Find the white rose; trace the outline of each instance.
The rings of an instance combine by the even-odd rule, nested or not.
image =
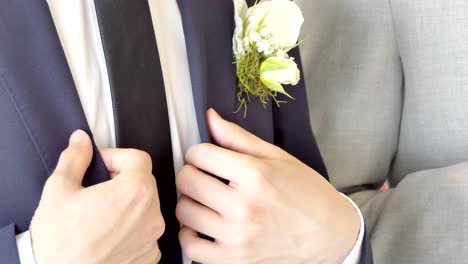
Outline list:
[[[270,89],[274,91],[282,93],[288,95],[281,84],[286,84],[297,85],[300,79],[300,71],[298,67],[293,58],[272,57],[267,59],[261,64],[260,69],[260,79],[262,83]]]
[[[260,23],[262,23],[263,28],[267,33],[271,34],[270,43],[276,47],[287,51],[296,45],[304,19],[302,12],[298,5],[294,1],[284,0],[264,0],[247,10],[246,18],[248,22],[246,29],[248,31],[256,31]],[[264,34],[265,32],[260,32]]]
[[[244,22],[248,7],[246,1],[244,0],[234,0],[234,5],[235,11],[234,18],[236,26],[233,38],[233,49],[234,55],[238,58],[245,52],[244,47],[243,39],[244,37]]]

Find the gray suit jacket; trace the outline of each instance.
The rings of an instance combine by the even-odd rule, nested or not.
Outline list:
[[[375,263],[467,263],[468,253],[468,200],[468,0],[303,0],[299,1],[304,9],[306,20],[303,37],[305,41],[301,48],[304,64],[313,127],[333,184],[350,195],[360,206],[363,212],[371,241]],[[378,188],[388,177],[391,187],[389,191],[379,193]]]

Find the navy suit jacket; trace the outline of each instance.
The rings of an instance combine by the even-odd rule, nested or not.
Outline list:
[[[15,235],[29,229],[30,222],[39,201],[44,184],[55,167],[61,151],[66,147],[69,135],[76,129],[82,129],[90,133],[50,12],[46,0],[4,0],[0,7],[0,263],[19,263]],[[238,105],[235,67],[232,63],[233,7],[232,0],[179,0],[179,4],[184,26],[196,110],[202,141],[209,142],[210,138],[206,124],[205,111],[212,106],[225,118],[240,125],[265,140],[281,147],[292,154],[327,178],[327,173],[310,127],[304,82],[289,90],[296,100],[279,108],[270,104],[265,108],[255,100],[250,104],[247,119],[241,114],[233,114]],[[101,158],[96,150],[92,163],[85,177],[84,186],[88,186],[108,180],[108,175]],[[372,263],[369,245],[366,239],[361,263]],[[298,50],[294,50],[292,55],[301,63]],[[206,10],[207,6],[216,7],[216,12]]]

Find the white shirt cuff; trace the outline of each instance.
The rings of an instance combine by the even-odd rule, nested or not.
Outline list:
[[[360,229],[358,237],[353,248],[349,254],[345,259],[342,264],[358,264],[360,260],[361,255],[361,251],[365,230],[364,219],[362,214],[358,206],[347,196],[343,194],[342,194],[353,206],[358,213],[360,218]]]
[[[35,264],[35,261],[33,253],[31,240],[30,231],[26,231],[26,232],[20,234],[16,236],[16,239],[18,250],[20,261],[21,264]]]

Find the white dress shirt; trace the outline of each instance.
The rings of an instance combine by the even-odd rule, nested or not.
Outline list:
[[[98,148],[115,147],[115,131],[110,86],[104,54],[93,0],[48,0],[49,7],[77,89],[88,123],[93,134]],[[200,139],[193,98],[182,20],[176,0],[149,0],[150,7],[161,61],[167,100],[175,170],[178,171],[184,164],[184,154],[190,146],[200,143]],[[21,263],[26,264],[34,263],[29,231],[17,236],[17,242]],[[356,244],[344,263],[351,264],[358,263],[364,230],[363,218],[361,214],[361,230]],[[191,264],[190,260],[184,257],[184,264]],[[359,208],[346,196],[360,214]]]

